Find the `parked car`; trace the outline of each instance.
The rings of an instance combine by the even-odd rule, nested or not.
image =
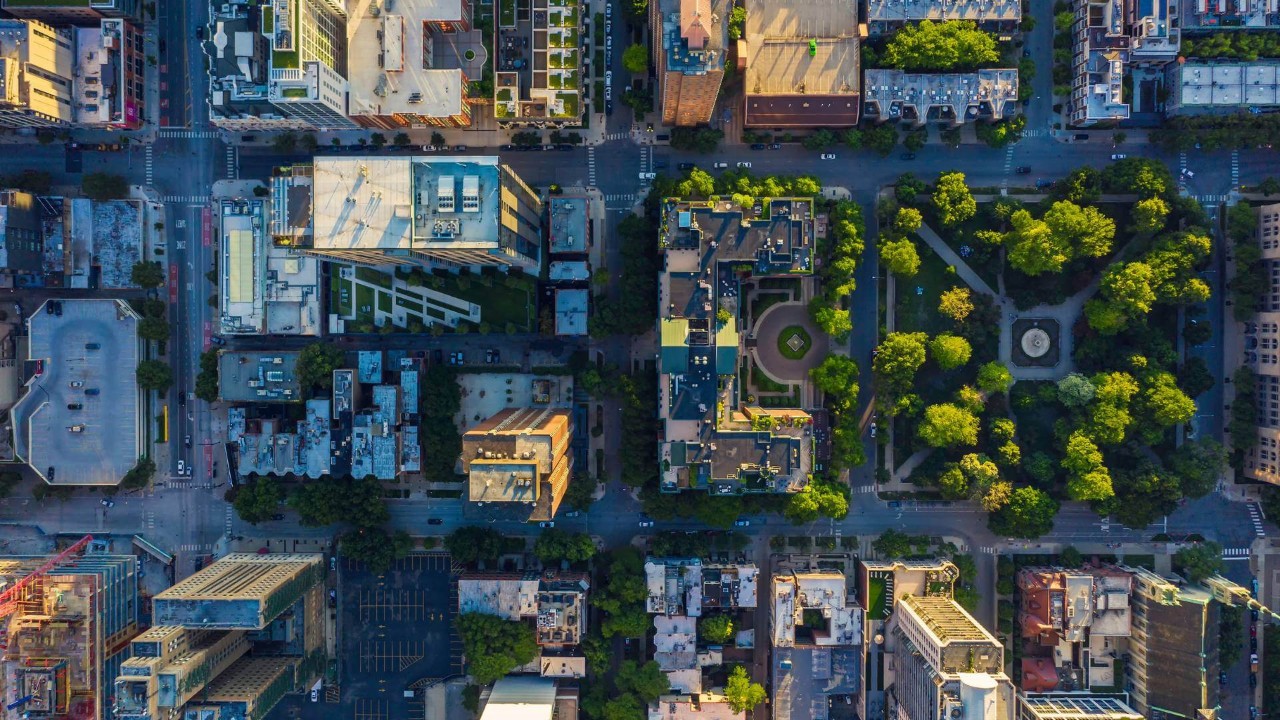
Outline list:
[[[1086,133],[1078,133],[1074,135],[1074,140],[1079,141],[1086,141],[1089,139],[1089,135]]]
[[[750,146],[752,150],[764,150],[768,147],[763,143],[755,143]]]
[[[870,437],[875,438],[877,433],[877,423],[873,421],[870,425]]]
[[[225,345],[225,339],[216,335],[210,336],[210,342],[215,345],[220,346]]]
[[[179,459],[177,465],[177,470],[179,475],[184,475],[186,467],[185,460]]]
[[[318,701],[318,697],[319,690],[313,688],[310,692],[310,701],[314,703]]]
[[[101,504],[105,507],[109,508],[114,507],[115,504],[114,501],[108,498],[101,499]]]
[[[83,387],[84,383],[83,381],[71,381],[68,385],[72,388],[78,388]]]
[[[606,19],[610,19],[612,15],[612,3],[606,3]]]
[[[67,404],[67,410],[80,410],[84,407],[82,403],[77,402],[75,403],[71,403]]]
[[[191,436],[189,434],[184,437],[184,446],[191,449],[192,443]]]
[[[836,154],[832,153],[824,153],[820,155],[820,159],[825,160],[833,160],[837,159]]]
[[[891,501],[887,504],[889,508],[895,508],[893,509],[901,508],[901,501]]]
[[[442,519],[438,518],[430,518],[426,521],[428,525],[442,525],[443,523]]]
[[[1015,174],[1030,174],[1031,170],[1032,170],[1030,166],[1020,166],[1015,169]]]
[[[281,513],[271,515],[271,521],[282,521],[285,519],[285,515]]]
[[[1115,153],[1110,156],[1113,161],[1121,160],[1125,159],[1128,155],[1121,153]]]
[[[687,162],[683,162],[678,164],[678,169],[682,171],[686,171],[694,169],[697,165],[695,163]]]
[[[650,528],[654,526],[654,522],[650,520],[640,520],[639,523],[639,527],[644,528]]]
[[[900,160],[908,161],[916,159],[916,153],[904,153],[900,155]]]
[[[725,169],[729,167],[729,164],[726,162],[714,162],[714,169]]]
[[[651,172],[645,173],[641,172],[643,173],[639,173],[639,179],[643,181],[651,181],[656,179],[656,173]]]
[[[100,343],[93,342],[95,343],[86,343],[85,348],[87,350],[99,350],[101,347]]]
[[[752,163],[745,161],[740,161],[736,164],[738,168],[743,168],[748,169],[752,167]]]
[[[611,70],[606,70],[605,74],[604,79],[606,86],[611,85],[613,76]]]
[[[778,150],[782,149],[782,145],[778,143],[772,143],[768,146],[770,150]]]
[[[84,392],[88,396],[96,396],[100,394],[100,390],[97,388],[86,388]]]
[[[554,521],[544,521],[539,523],[539,528],[554,528],[555,524]]]
[[[735,521],[734,525],[737,527],[747,527],[751,525],[750,520],[744,519],[740,519]]]

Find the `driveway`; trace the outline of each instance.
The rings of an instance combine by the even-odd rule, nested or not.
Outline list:
[[[755,351],[756,360],[767,375],[776,381],[798,383],[807,379],[809,370],[822,362],[825,352],[816,348],[828,346],[826,338],[810,321],[807,307],[800,303],[779,303],[768,308],[756,324],[753,335],[758,341]],[[810,346],[808,351],[800,360],[793,360],[783,356],[778,349],[777,337],[790,326],[801,326],[810,336]]]

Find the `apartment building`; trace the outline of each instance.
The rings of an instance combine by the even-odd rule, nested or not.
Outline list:
[[[1219,702],[1219,666],[1218,651],[1220,606],[1207,591],[1184,585],[1140,567],[1126,569],[1133,575],[1132,612],[1132,633],[1125,679],[1134,708],[1148,718],[1156,714],[1192,719],[1215,715]]]
[[[1168,115],[1192,115],[1241,112],[1247,109],[1256,112],[1280,108],[1280,59],[1261,59],[1253,62],[1214,62],[1182,60],[1168,64],[1165,75],[1168,98],[1165,108]]]
[[[294,605],[303,601],[306,594],[320,584],[325,574],[323,555],[318,554],[288,553],[267,554],[232,553],[156,595],[152,601],[154,624],[222,630],[261,630]]]
[[[1065,570],[1058,568],[1023,568],[1016,577],[1021,602],[1017,622],[1022,649],[1020,690],[1035,693],[1066,692],[1121,692],[1125,687],[1122,658],[1128,653],[1131,630],[1130,596],[1132,581],[1130,572],[1111,566],[1102,566],[1079,570]]]
[[[548,678],[583,678],[586,672],[585,660],[578,646],[587,631],[587,604],[590,581],[588,574],[550,571],[542,574],[487,571],[469,571],[458,579],[458,614],[477,613],[495,615],[507,620],[532,622],[536,630],[536,641],[539,647],[538,674]]]
[[[842,572],[810,568],[790,569],[776,566],[771,583],[769,636],[772,648],[771,667],[771,702],[774,720],[814,720],[814,708],[826,708],[841,697],[849,700],[862,689],[863,610],[848,591],[848,581]]]
[[[1021,21],[1022,5],[1018,0],[868,0],[866,22],[872,36],[888,34],[908,23],[926,20],[941,22],[957,20],[974,22],[983,29],[1000,34],[1012,33]]]
[[[919,128],[929,122],[948,122],[953,126],[978,121],[994,121],[1009,118],[1016,114],[1019,86],[1018,69],[990,69],[967,73],[944,73],[922,74],[891,70],[867,69],[864,74],[864,115],[866,120],[901,122],[910,122]]]
[[[548,521],[554,517],[562,501],[572,475],[574,459],[570,449],[574,430],[572,416],[567,409],[547,407],[504,409],[463,434],[461,464],[468,477],[468,500],[473,503],[492,503],[498,507],[527,517],[529,521]]]
[[[0,125],[12,127],[38,127],[67,126],[74,123],[76,99],[74,89],[75,61],[74,31],[66,28],[56,28],[34,19],[0,19]]]
[[[381,266],[415,264],[427,267],[497,266],[518,268],[538,275],[542,251],[542,202],[508,165],[501,164],[496,156],[453,156],[447,157],[385,156],[317,157],[314,164],[312,215],[312,243],[307,252],[352,263]]]
[[[658,83],[657,98],[664,125],[690,126],[710,123],[723,77],[728,44],[728,23],[733,4],[724,0],[656,0],[649,4],[650,24]]]
[[[739,44],[739,70],[744,70],[744,125],[754,128],[775,128],[850,127],[857,124],[861,108],[860,47],[857,1],[853,0],[748,0],[744,41]]]
[[[114,715],[121,720],[161,720],[177,712],[204,689],[209,678],[216,677],[249,652],[252,642],[244,630],[221,631],[175,626],[155,626],[141,633],[131,643],[130,658],[123,663],[114,686]]]
[[[98,27],[76,28],[75,100],[75,124],[84,127],[99,127],[126,130],[140,129],[144,122],[145,90],[144,86],[145,66],[144,39],[142,27],[122,19],[102,19]]]
[[[210,123],[230,131],[293,129],[304,130],[339,130],[359,127],[347,117],[347,19],[344,7],[336,0],[273,0],[268,3],[235,2],[211,5],[211,20],[202,45],[208,60]]]
[[[101,19],[122,19],[136,22],[141,21],[142,0],[0,0],[0,6],[8,16],[22,19],[37,20],[47,24],[61,26],[66,25],[90,27],[98,26]]]
[[[320,271],[318,259],[289,244],[277,244],[271,232],[275,213],[288,212],[287,207],[277,207],[278,193],[269,202],[258,198],[227,199],[216,203],[216,218],[220,240],[219,283],[219,333],[223,335],[293,335],[318,336],[322,332]]]
[[[1072,126],[1087,127],[1113,124],[1129,118],[1135,98],[1128,96],[1135,91],[1125,87],[1125,76],[1133,68],[1159,68],[1176,60],[1180,46],[1179,11],[1178,0],[1074,0],[1075,24],[1073,28],[1073,47],[1072,64],[1073,82],[1069,113]],[[1147,98],[1143,105],[1153,109],[1157,102],[1156,98]]]
[[[907,595],[898,600],[892,625],[896,648],[893,657],[894,682],[890,694],[890,717],[908,720],[962,716],[969,719],[1000,720],[1010,717],[1014,707],[1014,689],[1003,669],[1003,646],[966,611],[949,597]]]
[[[666,258],[659,279],[659,413],[665,429],[660,447],[661,489],[665,492],[696,490],[718,494],[796,492],[805,487],[813,467],[812,418],[807,411],[794,407],[762,407],[751,400],[755,392],[732,379],[737,378],[744,355],[756,362],[743,343],[755,329],[746,294],[761,278],[784,277],[810,283],[816,239],[812,202],[808,199],[773,198],[751,207],[739,207],[729,200],[688,202],[676,199],[664,200],[661,243]]]
[[[353,0],[348,3],[349,107],[352,120],[364,127],[388,129],[407,127],[463,127],[470,124],[471,110],[466,98],[468,81],[481,78],[488,58],[479,30],[471,29],[472,12],[469,0],[401,0],[388,7],[379,0]]]
[[[579,0],[529,0],[502,6],[496,14],[494,32],[494,113],[500,127],[530,126],[553,129],[579,126],[584,111],[581,88],[585,80],[582,72],[581,19],[588,10]]]
[[[1184,32],[1192,33],[1213,32],[1235,32],[1274,29],[1280,26],[1280,0],[1182,0],[1180,7],[1181,25]]]
[[[1142,720],[1143,716],[1135,711],[1118,697],[1068,694],[1040,694],[1023,692],[1018,694],[1016,720]]]
[[[1257,234],[1262,259],[1268,270],[1269,283],[1253,323],[1246,326],[1245,347],[1244,362],[1253,369],[1257,377],[1256,398],[1257,412],[1256,442],[1246,451],[1244,459],[1244,475],[1250,479],[1280,485],[1280,202],[1254,207],[1257,218]]]

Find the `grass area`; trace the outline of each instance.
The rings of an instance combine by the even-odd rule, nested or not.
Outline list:
[[[758,368],[752,365],[751,370],[751,385],[759,392],[765,392],[788,393],[792,390],[791,386],[775,382]]]
[[[424,308],[423,303],[415,302],[401,295],[397,295],[395,299],[396,305],[421,314],[424,312]]]
[[[340,278],[335,264],[330,276],[330,302],[329,307],[339,315],[345,317],[352,313],[351,283]]]
[[[765,311],[774,304],[790,301],[792,296],[782,293],[756,293],[751,302],[751,317],[753,322],[756,322]]]
[[[508,28],[516,26],[516,13],[515,6],[516,0],[499,0],[499,17],[500,27]]]
[[[941,294],[955,285],[964,285],[963,281],[948,270],[948,266],[926,243],[916,239],[921,262],[919,272],[914,277],[906,279],[899,278],[896,282],[895,315],[895,330],[899,332],[925,332],[931,336],[944,331],[951,331],[953,323],[937,311]]]
[[[356,302],[353,311],[357,319],[372,319],[376,300],[376,291],[372,288],[368,286],[360,284],[356,284],[356,289],[355,298]]]
[[[532,322],[533,300],[526,291],[506,286],[498,278],[489,286],[482,285],[473,277],[468,277],[465,283],[467,288],[460,287],[457,276],[450,275],[444,278],[444,284],[435,290],[440,292],[477,305],[481,306],[481,320],[488,323],[496,329],[501,329],[508,323],[514,323],[520,331],[530,331]]]
[[[1123,556],[1124,565],[1142,567],[1154,571],[1154,567],[1155,555],[1145,555],[1141,554],[1131,555],[1127,554]]]
[[[796,278],[762,278],[758,280],[758,285],[761,290],[785,290],[791,293],[792,298],[801,290],[801,281]]]
[[[883,620],[886,616],[884,605],[884,598],[886,591],[886,579],[878,576],[873,576],[869,578],[868,587],[868,618],[872,620]]]
[[[378,308],[381,312],[388,313],[393,313],[393,295],[389,292],[379,292],[377,295],[377,300]]]
[[[366,283],[390,290],[393,286],[393,280],[391,275],[371,268],[360,266],[354,267],[355,273],[355,278]]]
[[[796,360],[802,359],[812,347],[812,340],[810,335],[803,327],[796,325],[785,328],[779,335],[777,339],[777,346],[780,353],[787,359]],[[799,343],[794,342],[792,338],[799,338]]]

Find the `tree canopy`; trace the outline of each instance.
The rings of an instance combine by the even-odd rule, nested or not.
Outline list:
[[[1187,579],[1194,584],[1219,572],[1222,568],[1222,546],[1215,542],[1208,541],[1183,547],[1173,554],[1173,564],[1180,569]]]
[[[880,261],[888,271],[902,278],[910,278],[918,273],[921,261],[915,244],[911,239],[904,237],[899,239],[880,242]]]
[[[289,499],[289,503],[299,514],[302,525],[315,527],[345,522],[362,527],[375,527],[385,524],[390,518],[381,483],[372,475],[358,481],[350,478],[340,479],[327,476],[300,484]]]
[[[344,556],[363,563],[370,572],[380,575],[391,568],[395,560],[407,556],[412,549],[413,542],[408,533],[402,530],[389,534],[383,529],[375,527],[359,527],[340,536],[339,547]]]
[[[1052,529],[1054,517],[1058,509],[1058,503],[1044,491],[1031,487],[1021,487],[1012,491],[1008,505],[989,515],[988,524],[993,533],[1006,537],[1033,539],[1045,534]]]
[[[766,699],[766,692],[762,685],[751,681],[744,667],[737,664],[730,673],[725,689],[725,696],[732,710],[736,713],[750,712]]]
[[[951,370],[962,366],[968,362],[972,353],[972,348],[968,340],[960,336],[947,333],[941,333],[930,340],[928,348],[929,355],[933,358],[939,367],[945,370]]]
[[[268,520],[278,511],[279,505],[284,499],[284,492],[277,479],[272,476],[258,476],[251,481],[238,486],[233,502],[233,506],[242,520],[254,524]]]
[[[593,540],[585,533],[572,533],[553,528],[542,531],[535,543],[533,552],[543,563],[565,560],[572,562],[581,562],[589,559],[595,555],[596,550]]]
[[[941,294],[938,309],[940,313],[958,322],[964,321],[974,309],[970,288],[964,287],[954,287]]]
[[[963,445],[971,446],[976,444],[979,426],[978,417],[968,410],[951,403],[943,403],[927,407],[924,412],[924,418],[918,429],[920,437],[925,443],[933,447],[951,447]]]
[[[973,217],[977,211],[977,203],[966,183],[965,174],[958,172],[941,173],[935,184],[932,199],[940,220],[944,226],[952,227]],[[930,21],[922,21],[922,25]]]
[[[910,390],[916,373],[926,360],[926,348],[927,334],[920,332],[911,333],[893,332],[886,335],[873,359],[873,370],[880,381],[893,390],[906,392]]]
[[[172,369],[168,364],[160,360],[148,359],[140,362],[136,369],[136,375],[139,386],[147,390],[153,390],[163,394],[170,388],[173,382]]]
[[[623,51],[622,58],[623,67],[631,73],[635,75],[645,75],[648,71],[649,54],[647,48],[642,44],[632,44]]]
[[[735,636],[735,630],[732,615],[724,613],[705,615],[698,620],[698,631],[699,637],[712,644],[725,644],[731,642]]]
[[[630,693],[647,703],[652,703],[669,690],[670,686],[666,673],[662,671],[657,662],[651,661],[642,664],[632,660],[626,660],[620,664],[615,677],[615,682],[618,690],[624,693]]]
[[[998,361],[991,361],[980,366],[976,382],[979,389],[991,393],[1002,393],[1007,392],[1013,383],[1012,375],[1009,369],[1002,363]]]
[[[459,614],[455,622],[467,660],[469,672],[477,684],[486,685],[506,675],[516,668],[531,662],[537,653],[537,645],[533,629],[530,625],[517,621],[506,620],[495,615],[473,612]]]
[[[444,545],[456,561],[466,564],[474,563],[479,561],[496,562],[504,552],[505,544],[503,536],[497,530],[476,526],[467,526],[459,528],[445,538]]]
[[[1000,58],[994,36],[979,29],[975,23],[967,21],[954,21],[936,22],[924,20],[915,24],[908,23],[894,33],[883,51],[883,63],[890,67],[912,71],[945,71],[961,69],[975,69],[998,62]]]
[[[160,287],[166,280],[164,268],[159,262],[151,261],[139,261],[132,266],[130,274],[130,283],[141,288],[148,289]]]
[[[344,361],[344,353],[335,345],[324,342],[315,342],[305,347],[300,351],[296,366],[295,373],[302,388],[307,392],[314,388],[329,389],[332,384],[332,374],[334,370],[339,369]]]

